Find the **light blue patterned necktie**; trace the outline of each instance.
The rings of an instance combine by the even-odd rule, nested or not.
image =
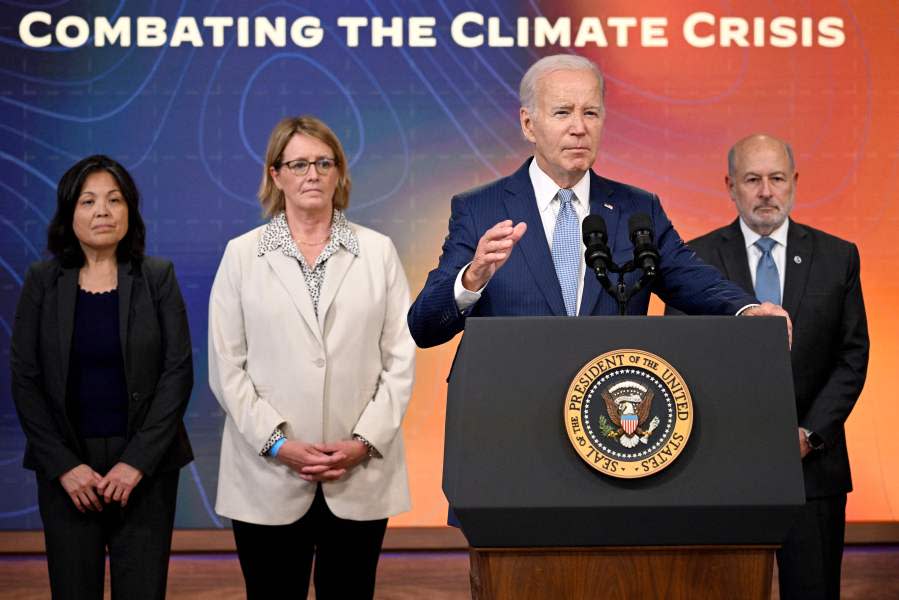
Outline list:
[[[762,253],[756,269],[755,289],[757,298],[763,302],[768,301],[778,305],[781,303],[780,282],[779,273],[771,252],[774,246],[777,242],[769,237],[765,236],[758,239],[754,244]]]
[[[571,189],[560,189],[557,195],[560,201],[560,209],[557,216],[553,236],[551,250],[553,260],[560,285],[567,315],[572,316],[576,315],[578,280],[580,257],[579,219],[572,204],[574,193]]]

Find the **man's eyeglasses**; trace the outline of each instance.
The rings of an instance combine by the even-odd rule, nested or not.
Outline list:
[[[310,161],[303,159],[294,160],[284,163],[279,163],[275,166],[279,169],[283,166],[287,167],[295,176],[302,176],[306,175],[309,169],[310,165],[315,165],[316,170],[319,175],[323,175],[329,172],[336,164],[336,160],[331,158],[321,158],[314,161]]]

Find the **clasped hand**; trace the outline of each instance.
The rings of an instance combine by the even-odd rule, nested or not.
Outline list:
[[[281,445],[276,458],[297,473],[302,479],[312,482],[322,482],[339,480],[348,471],[360,463],[367,455],[367,448],[363,443],[357,440],[345,440],[329,443],[307,443],[294,440],[288,440]]]
[[[87,464],[81,464],[60,476],[60,482],[66,492],[70,497],[78,510],[83,513],[88,510],[103,511],[103,505],[100,501],[101,496],[105,503],[118,502],[122,507],[126,506],[133,490],[140,481],[143,475],[141,471],[125,463],[119,462],[105,476],[101,476]]]

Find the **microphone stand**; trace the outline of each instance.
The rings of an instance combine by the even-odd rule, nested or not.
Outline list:
[[[629,301],[634,295],[649,284],[657,274],[655,269],[645,270],[640,278],[629,290],[624,281],[624,275],[637,269],[633,261],[629,261],[623,265],[618,265],[610,259],[604,262],[605,270],[598,265],[593,270],[600,284],[616,301],[618,305],[618,313],[621,317],[626,314],[626,308]],[[619,274],[617,284],[613,285],[608,276],[608,272]]]

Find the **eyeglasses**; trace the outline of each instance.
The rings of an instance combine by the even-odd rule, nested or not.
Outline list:
[[[284,165],[296,176],[303,176],[307,174],[310,166],[314,164],[317,172],[320,176],[326,174],[338,163],[334,158],[320,158],[314,161],[310,161],[303,159],[294,160],[284,163],[279,163],[275,166],[279,169]]]

